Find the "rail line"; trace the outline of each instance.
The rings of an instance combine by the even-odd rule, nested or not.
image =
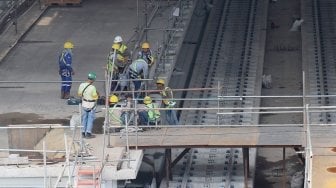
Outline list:
[[[336,84],[335,48],[336,42],[333,35],[335,31],[334,25],[336,21],[333,15],[335,15],[334,11],[336,6],[335,2],[330,0],[323,0],[321,1],[314,0],[304,3],[310,7],[306,11],[308,15],[312,15],[310,19],[306,21],[308,25],[307,30],[310,34],[311,39],[304,39],[307,40],[311,40],[313,53],[308,54],[310,59],[307,64],[308,70],[308,94],[317,95],[321,96],[314,99],[310,99],[310,104],[314,106],[327,106],[336,104],[335,98],[331,97],[321,97],[327,95],[334,95],[336,92],[334,85]],[[312,114],[310,120],[313,123],[332,123],[336,118],[336,113],[327,112],[318,113]]]
[[[255,95],[260,90],[258,74],[259,76],[258,68],[260,65],[258,59],[260,30],[266,16],[262,14],[265,10],[263,2],[256,0],[247,1],[243,0],[215,0],[208,20],[207,25],[195,63],[194,69],[190,80],[189,87],[195,87],[199,88],[210,87],[219,87],[224,89],[219,90],[199,91],[187,92],[186,98],[216,98],[219,96],[242,96],[241,100],[223,100],[219,101],[193,100],[184,102],[184,107],[189,107],[204,108],[217,106],[220,107],[251,107],[258,104],[255,98],[244,98],[243,96]],[[177,164],[173,173],[173,180],[169,183],[169,187],[243,187],[244,181],[242,150],[235,148],[213,148],[209,149],[200,148],[196,149],[191,149],[187,155]],[[203,110],[197,110],[193,111],[185,111],[181,112],[180,120],[181,124],[196,125],[218,124],[219,125],[247,125],[252,124],[257,119],[257,115],[253,114],[231,114],[221,115]],[[177,150],[172,154],[177,156],[180,152]],[[239,110],[242,112],[252,110]]]

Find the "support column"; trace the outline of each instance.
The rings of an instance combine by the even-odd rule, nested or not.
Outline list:
[[[166,177],[167,181],[172,180],[171,165],[171,149],[166,149],[165,152],[165,158],[166,166],[165,164],[166,168]]]
[[[244,187],[247,188],[248,188],[248,178],[250,177],[249,173],[250,175],[249,170],[249,148],[242,148],[243,152],[243,157],[244,173]]]
[[[283,186],[281,187],[286,188],[287,177],[286,174],[286,149],[287,148],[283,147]]]

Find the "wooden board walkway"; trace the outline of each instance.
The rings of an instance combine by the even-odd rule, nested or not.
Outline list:
[[[298,126],[268,127],[244,126],[246,127],[232,127],[190,128],[162,128],[158,130],[153,129],[143,132],[139,132],[137,137],[136,133],[130,133],[128,143],[130,147],[149,148],[195,148],[218,147],[292,147],[301,146],[304,142],[304,134],[303,127]],[[126,146],[126,136],[119,133],[111,136],[111,145],[115,147],[121,147]]]
[[[312,161],[312,177],[311,181],[312,187],[329,188],[336,188],[336,126],[311,126],[311,132],[312,154],[313,154]]]

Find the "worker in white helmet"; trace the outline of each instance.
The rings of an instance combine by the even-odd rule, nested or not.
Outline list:
[[[112,78],[114,80],[118,80],[122,78],[120,77],[124,77],[125,73],[124,72],[127,65],[129,61],[130,54],[127,47],[123,42],[123,40],[121,36],[116,36],[114,39],[114,44],[113,42],[112,48],[108,55],[107,65],[107,69],[109,73],[113,71]],[[117,82],[112,82],[111,85],[111,91],[114,91],[118,89],[117,86]],[[124,85],[123,88],[127,88]],[[122,89],[122,86],[118,88]]]
[[[123,40],[121,36],[116,36],[113,43],[111,52],[109,53],[108,60],[108,66],[111,66],[113,62],[113,59],[115,59],[115,61],[114,63],[116,67],[115,67],[118,72],[121,73],[123,72],[126,65],[127,65],[130,54],[128,50],[128,48],[123,42]],[[114,56],[115,53],[116,59]],[[109,67],[109,69],[111,68],[113,67]],[[113,52],[115,51],[116,53]]]

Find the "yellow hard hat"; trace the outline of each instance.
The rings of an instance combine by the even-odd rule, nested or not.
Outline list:
[[[111,97],[110,95],[109,102],[111,103],[115,103],[119,102],[119,100],[117,96],[116,95],[112,95]]]
[[[150,47],[149,43],[148,42],[144,42],[144,44],[143,42],[141,48],[144,49],[149,49]]]
[[[111,48],[116,50],[120,48],[120,44],[119,43],[115,43],[111,46],[113,47]]]
[[[163,79],[158,79],[156,82],[156,84],[160,84],[165,85],[165,80]]]
[[[143,104],[148,104],[152,103],[152,100],[150,96],[146,96],[143,101],[145,103]]]
[[[66,49],[70,49],[74,48],[74,44],[72,42],[68,41],[64,43],[64,48]]]

